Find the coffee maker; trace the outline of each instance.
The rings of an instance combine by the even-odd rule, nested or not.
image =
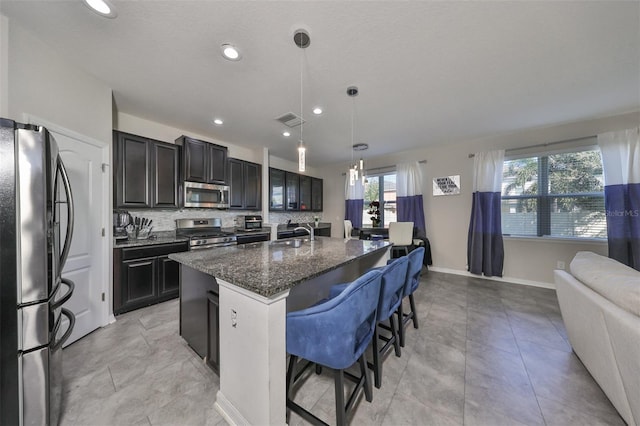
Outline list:
[[[128,237],[125,229],[132,221],[131,216],[129,212],[124,210],[114,210],[113,224],[114,228],[114,237],[116,241],[121,240],[126,240]]]

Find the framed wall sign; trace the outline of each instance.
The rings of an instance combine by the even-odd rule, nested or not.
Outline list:
[[[455,195],[460,194],[460,175],[454,175],[452,176],[433,178],[433,196],[451,195]]]

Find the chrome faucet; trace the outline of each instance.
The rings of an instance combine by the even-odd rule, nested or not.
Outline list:
[[[300,230],[304,230],[308,232],[310,236],[310,240],[313,241],[315,240],[313,227],[310,225],[307,226],[299,226],[295,228],[294,227],[294,232]]]

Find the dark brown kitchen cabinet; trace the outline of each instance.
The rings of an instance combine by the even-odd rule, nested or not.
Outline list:
[[[286,172],[286,183],[285,185],[286,191],[285,210],[291,210],[296,211],[300,210],[299,203],[299,180],[300,176],[298,174],[291,172]]]
[[[257,210],[261,210],[261,193],[262,189],[261,180],[261,165],[237,159],[229,159],[228,164],[228,183],[230,187],[230,209]]]
[[[285,193],[285,171],[277,169],[271,168],[269,170],[269,192],[270,202],[269,209],[273,211],[283,211],[285,208],[285,203],[284,199]]]
[[[113,134],[114,144],[114,208],[179,208],[179,171],[180,147],[159,141],[114,130]]]
[[[323,180],[318,178],[311,178],[311,210],[315,212],[319,212],[323,211]]]
[[[187,181],[205,183],[225,184],[227,177],[227,148],[222,146],[191,138],[186,136],[182,136],[175,140],[176,144],[183,147],[183,160],[182,164],[183,174],[183,180]]]
[[[299,187],[300,211],[307,211],[312,210],[312,178],[309,176],[299,175]]]
[[[114,289],[113,293],[114,301],[113,311],[116,315],[177,297],[179,292],[179,264],[168,258],[168,254],[183,251],[188,251],[188,242],[181,242],[123,248],[114,248]]]
[[[321,179],[273,168],[269,168],[269,176],[270,204],[269,209],[272,211],[281,211],[285,210],[294,211],[310,211],[319,212],[323,210],[323,180]]]

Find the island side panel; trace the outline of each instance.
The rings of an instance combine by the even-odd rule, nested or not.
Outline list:
[[[273,425],[284,425],[286,421],[286,299],[287,291],[274,298],[266,298],[218,279],[220,310],[220,388],[216,401],[216,408],[230,424]]]
[[[291,289],[287,298],[287,312],[291,312],[307,308],[321,300],[328,297],[330,289],[335,284],[351,282],[358,278],[372,268],[385,266],[390,258],[390,247],[386,250],[381,250],[362,256],[354,261],[343,265],[326,273],[303,282],[295,286]]]

